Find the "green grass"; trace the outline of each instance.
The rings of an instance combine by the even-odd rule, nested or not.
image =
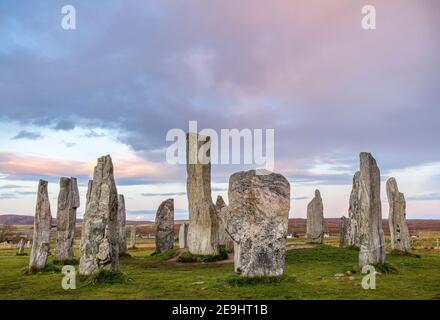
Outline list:
[[[228,253],[227,249],[223,246],[220,246],[218,255],[201,255],[193,254],[188,251],[182,252],[178,258],[178,262],[184,263],[205,262],[213,262],[217,261],[226,260],[228,257]]]
[[[131,257],[120,257],[121,275],[102,275],[90,283],[82,282],[78,276],[76,290],[63,290],[61,286],[62,275],[59,266],[53,264],[50,257],[47,271],[35,274],[23,275],[20,271],[27,268],[29,256],[16,256],[16,250],[0,250],[0,299],[440,299],[440,257],[439,253],[417,252],[420,257],[393,255],[387,255],[387,263],[397,269],[398,273],[381,274],[376,277],[377,290],[363,290],[361,284],[363,275],[359,273],[351,274],[352,279],[347,275],[337,278],[333,275],[340,273],[344,273],[357,267],[358,251],[327,246],[319,246],[315,248],[288,250],[286,258],[285,276],[271,279],[266,278],[256,279],[243,279],[233,273],[233,263],[181,264],[169,259],[176,253],[167,253],[150,256],[153,251],[139,248],[129,250]]]

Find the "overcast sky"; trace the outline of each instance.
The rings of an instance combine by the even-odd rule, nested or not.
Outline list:
[[[291,183],[291,217],[305,217],[307,204],[318,187],[321,191],[327,217],[339,217],[347,214],[352,177],[359,165],[358,153],[362,151],[372,152],[380,167],[383,181],[394,175],[407,199],[408,218],[440,218],[440,106],[440,3],[436,0],[419,0],[367,1],[377,9],[377,30],[365,31],[361,26],[363,1],[353,0],[233,0],[158,0],[141,2],[132,0],[59,1],[1,0],[0,9],[0,214],[34,214],[38,178],[48,179],[53,216],[55,216],[59,176],[77,176],[83,197],[79,215],[84,211],[86,186],[98,157],[109,153],[113,157],[119,193],[125,193],[129,219],[152,219],[160,202],[174,196],[177,218],[186,218],[185,166],[172,166],[165,162],[166,132],[173,128],[188,130],[188,120],[197,120],[200,129],[275,129],[275,171],[285,175]],[[226,197],[228,178],[239,166],[213,166],[213,198],[220,194]],[[66,4],[75,5],[77,18],[77,30],[64,30],[61,26],[61,7]],[[383,183],[384,218],[388,215],[387,201]]]

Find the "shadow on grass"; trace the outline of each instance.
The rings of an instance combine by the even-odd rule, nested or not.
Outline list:
[[[220,246],[219,250],[219,254],[215,255],[201,255],[193,254],[188,251],[183,252],[178,258],[177,262],[186,263],[215,262],[215,261],[226,260],[228,257],[228,253],[227,249],[223,246]]]
[[[296,277],[292,275],[287,276],[287,275],[268,277],[269,276],[257,277],[245,277],[235,274],[222,278],[217,281],[216,286],[224,286],[226,285],[231,287],[235,287],[254,286],[271,284],[292,283],[296,283]]]
[[[99,270],[101,271],[91,275],[80,275],[79,278],[81,286],[91,286],[101,284],[125,284],[132,281],[128,276],[120,271]]]
[[[405,252],[398,250],[392,250],[390,253],[390,255],[396,256],[409,257],[417,258],[421,258],[421,256],[420,255],[409,252]]]

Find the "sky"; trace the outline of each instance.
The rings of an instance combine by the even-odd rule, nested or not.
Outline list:
[[[291,184],[291,218],[306,218],[306,208],[317,187],[321,190],[326,218],[347,215],[352,178],[359,166],[359,152],[372,152],[381,170],[383,216],[388,217],[388,207],[385,190],[385,181],[393,175],[407,198],[407,218],[440,218],[440,128],[438,124],[440,116],[440,3],[436,0],[363,1],[359,0],[234,0],[155,0],[142,2],[131,0],[61,1],[1,0],[0,6],[0,214],[34,214],[38,179],[48,179],[52,211],[55,217],[59,178],[64,175],[78,177],[82,203],[78,215],[83,215],[87,183],[99,156],[110,154],[113,159],[118,192],[125,195],[129,220],[152,220],[160,203],[170,197],[175,199],[176,219],[187,218],[186,182],[186,166],[168,164],[164,156],[167,148],[166,133],[175,127],[187,131],[189,121],[196,120],[199,128],[226,129],[275,129],[275,171],[287,177]],[[212,165],[212,196],[222,195],[226,200],[230,174],[249,167],[233,165]],[[362,7],[367,4],[376,6],[376,30],[365,30],[361,27]],[[76,30],[63,30],[61,9],[66,3],[76,8]]]

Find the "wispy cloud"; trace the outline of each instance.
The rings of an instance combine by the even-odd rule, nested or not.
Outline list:
[[[170,193],[142,193],[141,195],[146,197],[155,196],[162,196],[166,197],[177,196],[184,196],[188,193],[184,192],[172,192]]]
[[[25,130],[23,130],[18,133],[18,134],[11,138],[11,140],[18,140],[22,139],[33,140],[39,140],[43,138],[43,137],[40,132],[33,132]]]
[[[427,201],[436,200],[440,200],[440,193],[432,193],[428,194],[412,195],[406,196],[407,201],[408,200],[413,201]]]

